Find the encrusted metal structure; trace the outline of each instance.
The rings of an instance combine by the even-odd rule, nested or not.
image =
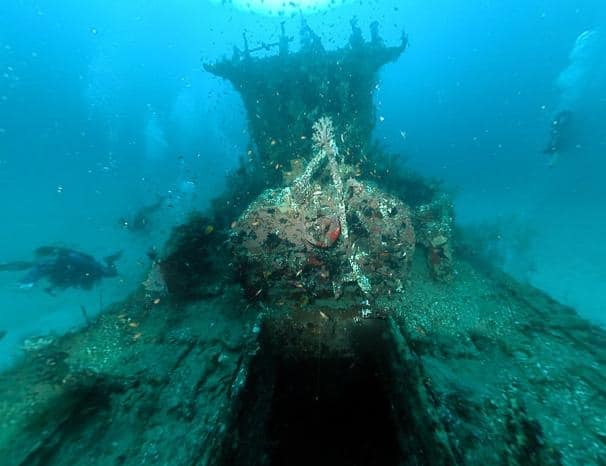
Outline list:
[[[316,124],[314,138],[316,156],[311,160],[307,169],[290,186],[266,191],[254,201],[233,225],[232,246],[236,265],[247,294],[252,297],[265,298],[271,293],[274,301],[285,303],[293,294],[306,301],[321,297],[341,298],[347,285],[353,285],[351,293],[364,297],[390,294],[397,291],[402,291],[415,246],[415,236],[409,207],[398,198],[383,192],[377,186],[356,180],[350,166],[337,162],[337,152],[330,121],[325,117]]]
[[[404,291],[409,264],[415,251],[415,229],[419,230],[420,243],[436,279],[449,280],[452,272],[452,212],[447,198],[432,195],[411,207],[402,185],[400,191],[389,192],[382,187],[380,179],[391,175],[383,165],[384,153],[371,143],[376,117],[372,98],[377,82],[377,73],[383,65],[398,58],[407,46],[406,35],[399,46],[387,47],[379,35],[377,22],[371,25],[371,41],[365,41],[356,22],[352,21],[352,33],[347,47],[330,51],[324,49],[319,39],[304,22],[302,26],[302,50],[289,54],[284,30],[277,55],[255,58],[245,42],[244,52],[236,50],[233,57],[205,67],[208,71],[230,80],[241,94],[248,113],[251,138],[250,158],[242,172],[251,178],[262,178],[268,188],[243,206],[244,211],[232,225],[232,247],[235,265],[247,295],[251,298],[284,302],[293,295],[301,302],[329,296],[336,298],[357,296],[366,301]]]
[[[236,49],[232,58],[205,65],[206,70],[231,82],[242,97],[247,112],[252,143],[250,156],[253,164],[260,165],[265,179],[271,186],[281,183],[283,176],[289,177],[288,172],[298,170],[312,155],[312,125],[325,115],[332,119],[342,155],[349,162],[358,163],[368,150],[376,120],[373,92],[378,79],[377,74],[382,66],[397,59],[407,47],[407,37],[403,35],[401,45],[390,47],[385,45],[378,32],[378,23],[373,23],[370,42],[365,41],[356,22],[352,20],[352,32],[348,46],[335,50],[326,50],[320,40],[304,21],[301,28],[301,49],[291,54],[287,46],[289,39],[283,32],[278,53],[257,58],[245,43],[244,51]]]

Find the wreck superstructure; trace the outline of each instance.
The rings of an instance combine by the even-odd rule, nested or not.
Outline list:
[[[448,281],[452,272],[452,213],[449,201],[430,188],[415,178],[399,177],[396,192],[388,192],[381,186],[384,179],[394,175],[382,164],[386,154],[373,142],[372,133],[377,118],[373,100],[380,68],[399,57],[406,50],[407,40],[405,33],[399,46],[387,47],[378,33],[378,23],[371,24],[369,41],[365,41],[356,21],[351,21],[352,30],[348,46],[328,52],[306,23],[302,23],[301,37],[302,49],[295,54],[288,52],[289,39],[282,30],[278,54],[254,58],[245,41],[244,51],[236,49],[232,58],[204,66],[206,70],[229,80],[240,94],[247,109],[251,141],[245,172],[249,178],[263,180],[265,192],[255,192],[254,182],[248,181],[249,188],[229,194],[230,206],[237,199],[245,200],[244,212],[232,227],[235,261],[247,293],[262,298],[271,289],[284,300],[294,286],[309,299],[330,295],[340,298],[346,285],[353,282],[364,298],[403,290],[407,269],[415,249],[415,230],[436,278]],[[421,194],[410,200],[404,194],[415,190]]]
[[[110,308],[84,330],[32,345],[23,361],[0,378],[0,455],[11,465],[105,464],[242,465],[322,464],[439,465],[509,464],[520,465],[599,464],[606,455],[605,334],[541,292],[518,283],[483,264],[461,248],[455,262],[455,239],[451,201],[437,186],[405,170],[371,141],[376,112],[371,99],[379,68],[405,51],[407,40],[394,47],[385,46],[374,23],[367,42],[354,21],[350,40],[341,49],[326,51],[317,35],[303,22],[301,50],[292,52],[284,30],[275,53],[260,58],[247,43],[231,57],[205,68],[231,81],[241,94],[248,112],[251,145],[227,190],[208,215],[196,215],[176,229],[142,285],[129,299]]]
[[[247,112],[252,144],[251,162],[262,167],[264,179],[271,188],[296,173],[312,154],[312,125],[325,115],[332,118],[342,154],[348,162],[359,162],[368,151],[376,119],[373,97],[378,72],[384,65],[397,59],[406,49],[407,39],[404,34],[400,46],[386,47],[378,33],[378,23],[373,23],[371,41],[366,42],[356,22],[352,20],[352,34],[348,46],[335,50],[326,50],[318,36],[303,22],[301,32],[301,49],[296,53],[289,53],[288,44],[290,39],[283,30],[279,46],[279,53],[257,59],[246,44],[243,51],[236,49],[232,58],[205,65],[205,70],[230,81],[242,97]]]

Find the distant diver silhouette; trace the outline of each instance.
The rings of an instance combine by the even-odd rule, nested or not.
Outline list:
[[[114,277],[118,275],[115,263],[121,256],[122,252],[116,253],[105,258],[100,262],[91,255],[68,248],[51,246],[44,246],[35,250],[35,258],[32,262],[21,261],[6,263],[0,263],[0,271],[7,271],[30,270],[18,282],[21,289],[31,289],[39,280],[47,279],[48,286],[45,290],[52,295],[55,289],[78,288],[89,290],[98,282],[107,277]]]
[[[123,228],[131,232],[136,233],[146,232],[149,231],[151,224],[151,218],[157,211],[161,209],[166,198],[166,196],[160,196],[157,201],[149,205],[145,205],[139,209],[130,217],[122,217],[119,221]]]
[[[570,110],[562,110],[556,114],[551,123],[549,139],[547,144],[543,151],[543,153],[556,157],[564,150],[566,150],[570,142],[571,122],[572,124],[573,115]]]

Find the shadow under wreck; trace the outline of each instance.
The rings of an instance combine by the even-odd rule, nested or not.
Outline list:
[[[280,319],[267,316],[259,337],[260,350],[251,364],[249,377],[235,408],[232,427],[227,435],[221,465],[299,465],[318,464],[369,465],[432,464],[451,464],[455,461],[435,411],[431,410],[423,386],[422,371],[404,347],[393,322],[384,317],[369,319],[362,324],[352,324],[353,313],[325,309],[316,313],[297,312],[287,325]]]
[[[260,57],[246,44],[229,59],[205,66],[208,71],[231,81],[242,96],[249,116],[251,145],[225,191],[207,215],[196,215],[179,228],[155,259],[147,279],[130,298],[109,308],[83,331],[29,345],[25,359],[0,377],[0,456],[10,465],[170,464],[175,465],[453,465],[502,464],[513,465],[603,464],[606,456],[606,334],[539,291],[477,263],[461,249],[455,259],[452,204],[437,184],[411,173],[371,141],[375,118],[372,97],[381,65],[397,59],[406,47],[406,36],[398,46],[385,46],[374,22],[367,42],[354,20],[348,45],[328,52],[305,22],[301,23],[302,50],[289,52],[290,38],[282,31],[277,54]]]

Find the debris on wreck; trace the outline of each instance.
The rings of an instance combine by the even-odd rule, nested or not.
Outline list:
[[[453,279],[454,263],[453,238],[454,209],[449,197],[445,195],[436,195],[431,202],[418,205],[413,214],[415,229],[417,236],[417,244],[421,246],[425,253],[428,267],[433,278],[442,282],[447,282]]]
[[[402,290],[415,245],[415,237],[409,207],[396,197],[383,192],[378,187],[355,179],[353,167],[338,161],[339,155],[331,119],[323,116],[313,127],[314,155],[305,170],[290,186],[266,191],[259,196],[233,225],[231,241],[235,264],[247,294],[252,297],[265,296],[272,291],[279,300],[292,293],[309,297],[341,296],[347,284],[357,285],[353,291],[363,296],[389,293],[393,290]]]
[[[142,283],[143,288],[145,291],[145,296],[152,302],[156,302],[160,299],[168,295],[168,287],[160,263],[154,261],[151,266],[145,279]]]

